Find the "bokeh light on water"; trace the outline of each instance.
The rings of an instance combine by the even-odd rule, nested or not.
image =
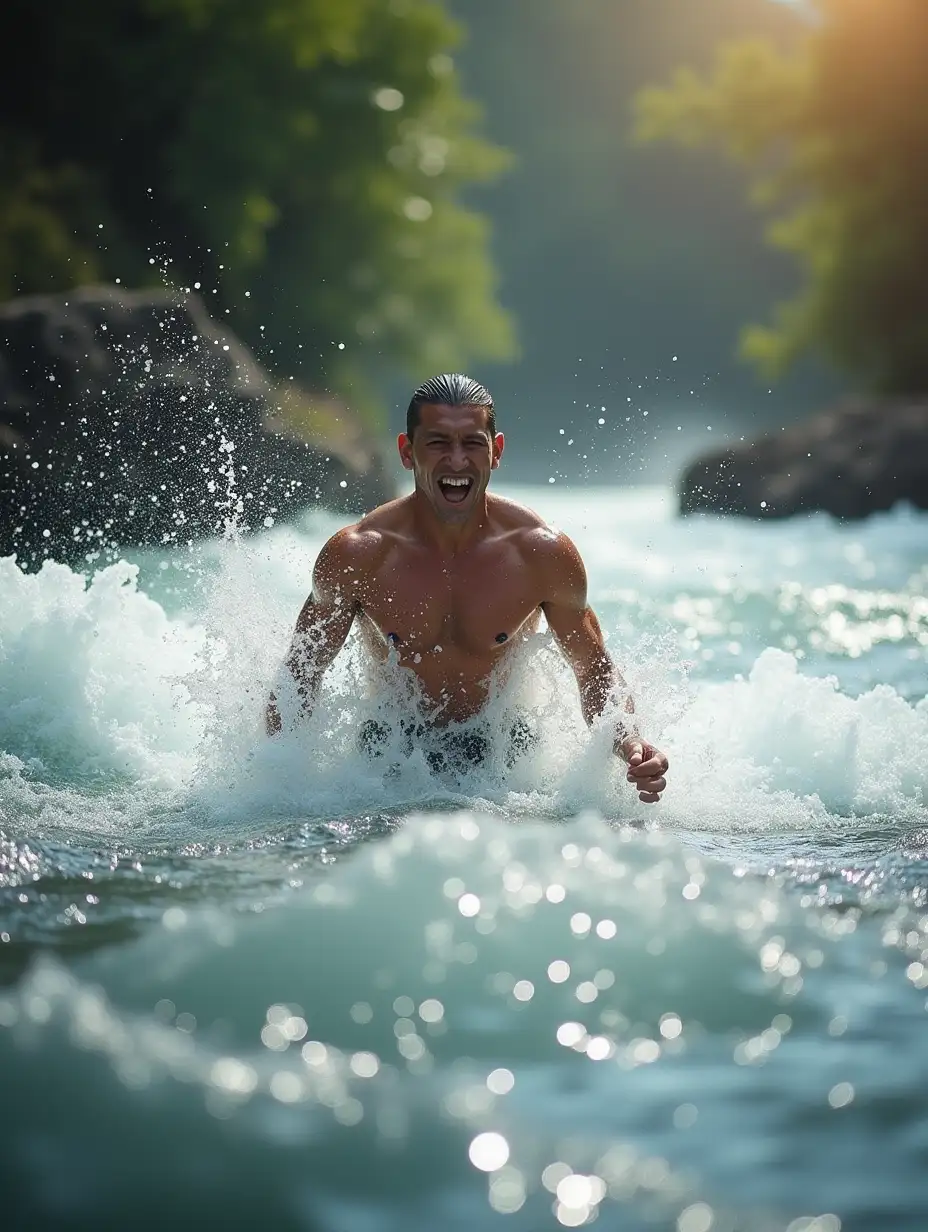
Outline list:
[[[903,512],[849,532],[815,519],[791,549],[777,527],[672,521],[662,493],[552,497],[552,513],[579,542],[590,567],[592,598],[640,698],[644,723],[673,757],[671,789],[657,810],[638,805],[598,733],[585,733],[568,676],[545,638],[528,648],[513,685],[545,730],[540,748],[505,777],[498,766],[437,778],[414,756],[386,776],[359,757],[351,740],[364,704],[352,655],[334,671],[327,702],[304,732],[269,744],[259,735],[260,704],[329,521],[318,516],[240,545],[206,546],[193,555],[197,585],[165,584],[156,554],[99,574],[90,585],[56,568],[2,587],[0,822],[0,1062],[4,1079],[6,1210],[31,1227],[150,1226],[204,1222],[317,1229],[656,1228],[677,1232],[919,1230],[926,1193],[922,1098],[928,953],[926,780],[928,720],[914,651],[923,647],[921,520]]]

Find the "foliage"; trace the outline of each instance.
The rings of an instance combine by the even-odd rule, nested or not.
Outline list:
[[[754,171],[754,197],[764,208],[779,210],[767,231],[771,242],[799,257],[805,272],[805,287],[797,299],[778,308],[774,326],[747,328],[742,339],[742,352],[770,373],[779,372],[804,350],[817,349],[874,390],[898,394],[928,391],[928,107],[928,7],[923,0],[816,0],[808,34],[795,54],[783,54],[760,42],[737,43],[721,48],[713,74],[705,79],[682,69],[669,87],[643,90],[637,98],[637,135],[643,140],[670,139],[687,146],[714,144]]]
[[[49,289],[110,276],[134,285],[166,275],[181,287],[201,283],[210,311],[223,315],[262,355],[310,385],[329,385],[356,401],[394,363],[417,374],[512,352],[511,322],[497,304],[485,222],[456,201],[463,187],[490,178],[505,166],[505,155],[475,136],[478,112],[461,96],[450,52],[460,34],[437,0],[98,0],[88,7],[65,0],[9,0],[0,10],[0,40],[7,50],[7,71],[0,85],[4,122],[0,200],[0,294]]]

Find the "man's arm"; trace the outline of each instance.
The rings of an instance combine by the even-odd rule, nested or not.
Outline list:
[[[634,784],[643,803],[657,802],[666,785],[667,758],[661,751],[640,736],[634,724],[634,702],[626,683],[606,650],[598,619],[588,604],[586,571],[576,547],[567,536],[562,534],[547,543],[540,553],[545,595],[550,596],[541,603],[547,622],[575,675],[579,689],[582,713],[587,723],[592,724],[609,706],[621,703],[628,720],[617,721],[613,750],[628,763],[628,780]]]
[[[294,679],[300,700],[300,715],[308,717],[317,702],[319,687],[323,675],[344,644],[358,610],[358,591],[363,571],[354,526],[334,535],[324,546],[314,566],[312,591],[301,609],[284,663]],[[272,691],[266,708],[265,723],[268,736],[280,733],[282,723],[276,696]]]

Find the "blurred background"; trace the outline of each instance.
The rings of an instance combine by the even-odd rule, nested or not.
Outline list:
[[[8,322],[21,298],[98,284],[199,295],[212,319],[252,350],[268,376],[271,414],[299,437],[391,447],[411,388],[438,370],[467,369],[492,388],[510,444],[506,475],[521,482],[669,483],[700,450],[798,422],[849,394],[881,398],[923,394],[928,379],[928,84],[928,11],[922,0],[271,0],[102,0],[91,7],[7,0],[0,21],[7,62],[0,88],[0,289]],[[7,413],[7,437],[28,451],[30,434]]]
[[[0,1226],[3,1232],[273,1228],[277,1232],[534,1232],[593,1224],[605,1232],[925,1232],[928,1191],[926,1000],[928,985],[928,513],[928,449],[928,0],[3,0],[0,10],[0,735]],[[307,721],[268,741],[262,718],[320,549],[348,518],[409,486],[393,447],[412,388],[445,369],[468,370],[493,390],[508,443],[499,488],[536,507],[577,541],[602,629],[636,699],[636,722],[670,754],[670,785],[657,811],[636,801],[603,722],[588,736],[572,673],[547,634],[520,643],[460,747],[490,747],[485,763],[433,773],[419,743],[414,683],[394,658],[378,691],[352,638]],[[540,734],[524,757],[507,766],[514,718]],[[367,721],[392,732],[381,761],[357,743]]]

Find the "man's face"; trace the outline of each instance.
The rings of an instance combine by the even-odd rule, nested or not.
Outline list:
[[[426,404],[421,406],[419,422],[412,439],[403,434],[397,439],[403,467],[414,472],[417,490],[423,494],[440,520],[449,523],[464,523],[485,494],[492,470],[498,467],[505,442],[501,433],[492,438],[487,423],[487,407]]]

